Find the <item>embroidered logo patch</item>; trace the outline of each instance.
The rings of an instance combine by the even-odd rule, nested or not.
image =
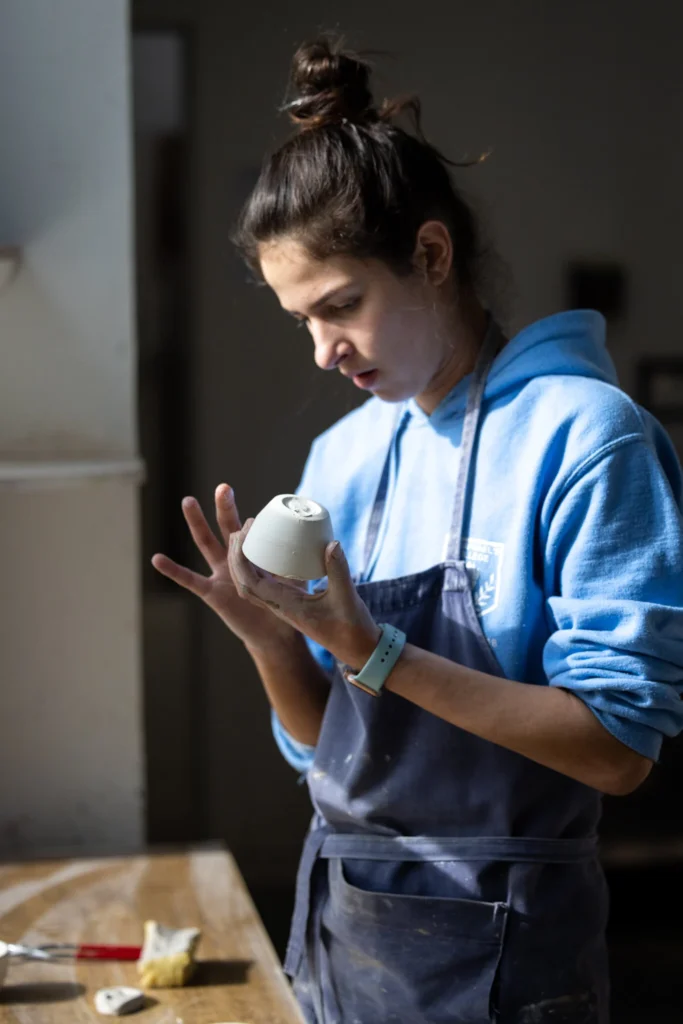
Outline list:
[[[479,616],[483,616],[495,610],[498,606],[504,550],[504,543],[464,537],[464,555],[466,567],[470,574],[475,608]]]

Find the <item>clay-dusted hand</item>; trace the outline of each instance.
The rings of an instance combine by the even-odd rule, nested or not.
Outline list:
[[[202,599],[246,646],[254,651],[272,649],[291,642],[297,635],[296,630],[270,611],[266,605],[259,606],[245,600],[239,595],[228,564],[228,549],[231,537],[238,535],[242,527],[232,489],[223,483],[216,488],[215,499],[216,519],[223,544],[217,537],[209,525],[196,498],[188,497],[182,501],[182,510],[195,545],[204,558],[212,573],[207,577],[178,564],[164,554],[154,554],[152,564],[159,572]]]
[[[334,541],[325,548],[325,564],[327,569],[328,585],[326,590],[310,594],[299,585],[258,568],[245,557],[242,546],[254,519],[249,519],[239,532],[230,534],[228,559],[232,577],[240,596],[249,604],[261,609],[269,610],[283,622],[304,634],[327,650],[339,661],[359,672],[377,645],[382,632],[359,595],[352,579],[346,558],[339,542]]]

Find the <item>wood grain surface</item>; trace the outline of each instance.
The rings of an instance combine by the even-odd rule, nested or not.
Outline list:
[[[202,932],[196,976],[186,988],[149,990],[146,1008],[130,1017],[144,1024],[211,1024],[238,1022],[245,1024],[302,1024],[302,1018],[272,946],[232,857],[222,850],[187,853],[0,865],[0,940],[36,945],[48,942],[142,944],[143,921],[152,918],[172,927],[199,926]],[[94,1010],[94,993],[100,988],[123,984],[137,986],[137,971],[135,963],[75,962],[60,964],[12,961],[0,998],[0,1024],[84,1024],[105,1019]]]

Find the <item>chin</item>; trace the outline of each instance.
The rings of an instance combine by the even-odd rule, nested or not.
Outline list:
[[[376,396],[389,403],[397,403],[407,401],[415,397],[420,391],[406,386],[394,386],[396,387],[383,389],[381,388],[375,390]]]
[[[387,403],[397,403],[403,401],[413,393],[409,386],[407,387],[405,381],[398,381],[382,374],[376,385],[371,388],[370,394]]]
[[[411,396],[401,394],[396,390],[389,388],[377,388],[372,390],[372,395],[380,400],[389,404],[397,404],[405,400]]]

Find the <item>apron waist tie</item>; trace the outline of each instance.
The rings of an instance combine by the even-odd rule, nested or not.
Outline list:
[[[590,860],[596,857],[598,850],[598,840],[596,835],[572,839],[494,836],[454,837],[388,836],[357,833],[328,833],[322,840],[318,855],[326,859],[339,857],[353,859],[432,862],[448,860],[533,862],[546,863],[572,863]]]
[[[298,973],[304,951],[309,924],[311,895],[310,891],[314,868],[321,851],[325,838],[330,833],[326,827],[310,829],[305,840],[297,874],[295,907],[284,964],[284,971],[292,978]]]

